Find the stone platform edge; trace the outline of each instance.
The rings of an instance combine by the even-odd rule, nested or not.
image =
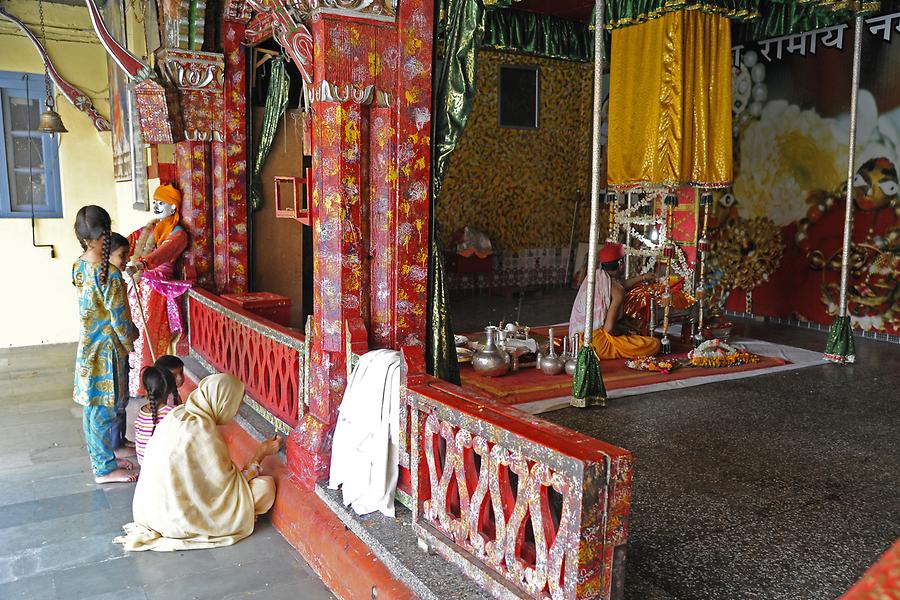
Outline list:
[[[405,599],[416,598],[415,594],[392,574],[363,541],[348,528],[345,524],[314,491],[303,490],[291,479],[291,475],[285,464],[276,457],[269,457],[262,463],[264,473],[275,477],[277,490],[275,503],[268,514],[273,525],[290,545],[297,550],[335,596],[344,599],[378,598],[383,599]],[[250,433],[240,426],[236,420],[219,428],[233,459],[238,465],[249,459],[258,443]],[[184,389],[185,395],[194,389],[199,374],[188,368]]]

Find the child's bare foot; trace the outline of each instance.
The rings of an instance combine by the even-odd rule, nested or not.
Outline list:
[[[116,460],[117,468],[125,470],[129,470],[129,471],[134,469],[134,464],[127,460],[118,458]]]
[[[115,457],[118,459],[126,458],[137,455],[134,447],[130,448],[125,446],[121,446],[123,447],[118,448],[114,451]]]
[[[123,441],[123,447],[130,448],[132,449],[135,448],[135,442],[127,439]]]
[[[138,473],[133,471],[129,471],[119,468],[103,476],[95,476],[95,482],[98,484],[121,482],[135,482],[138,478]]]

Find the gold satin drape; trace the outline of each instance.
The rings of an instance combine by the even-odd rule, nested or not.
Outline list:
[[[610,187],[623,188],[640,185],[727,187],[732,181],[731,61],[730,22],[726,17],[694,10],[681,10],[641,24],[614,30],[612,34],[610,77],[608,180]]]

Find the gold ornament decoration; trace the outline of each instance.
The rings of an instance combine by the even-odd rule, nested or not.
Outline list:
[[[738,219],[726,225],[713,242],[711,252],[716,258],[717,265],[722,273],[722,284],[730,288],[751,289],[764,282],[780,265],[784,248],[780,230],[772,220],[766,217],[756,217],[749,219]]]

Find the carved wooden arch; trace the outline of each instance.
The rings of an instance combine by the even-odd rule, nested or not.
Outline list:
[[[60,76],[45,49],[37,38],[21,20],[7,12],[4,8],[0,7],[0,15],[14,24],[30,39],[46,68],[51,79],[66,99],[70,102],[80,111],[88,115],[97,131],[110,131],[110,122],[96,111],[89,96]]]

